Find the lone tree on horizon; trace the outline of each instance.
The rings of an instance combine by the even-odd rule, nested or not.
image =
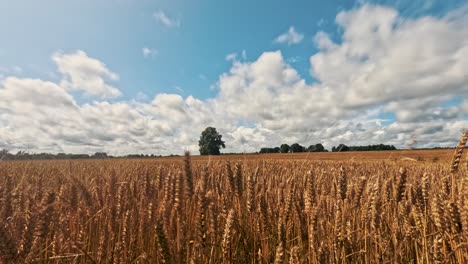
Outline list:
[[[216,128],[212,127],[207,127],[201,134],[199,142],[199,147],[200,155],[219,155],[220,153],[220,147],[226,148],[225,147],[225,143],[222,139],[222,135],[217,132]]]

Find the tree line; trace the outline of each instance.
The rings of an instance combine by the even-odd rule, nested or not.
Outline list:
[[[16,154],[9,153],[7,149],[0,151],[0,160],[21,160],[44,159],[48,159],[52,160],[57,159],[94,159],[115,158],[104,152],[97,152],[91,155],[87,154],[72,154],[60,153],[56,154],[44,153],[33,154],[22,151],[20,151]],[[220,148],[226,148],[225,141],[222,140],[222,135],[213,127],[208,127],[201,133],[198,146],[199,146],[200,155],[221,155]],[[259,153],[288,153],[311,152],[328,152],[321,143],[311,145],[307,148],[297,143],[291,144],[293,145],[283,144],[278,147],[265,147],[260,149]],[[332,152],[355,151],[367,151],[390,150],[396,150],[395,146],[382,144],[363,146],[347,146],[343,144],[340,144],[332,147]],[[130,155],[119,157],[120,158],[148,158],[161,157],[161,155],[157,156],[153,154],[149,155],[137,154],[130,154]],[[178,155],[169,155],[173,157]]]
[[[48,160],[71,159],[90,159],[109,158],[113,156],[108,156],[106,152],[97,152],[91,155],[87,154],[77,154],[59,153],[55,154],[49,153],[30,153],[23,151],[19,151],[15,154],[11,153],[8,150],[4,149],[0,151],[0,160]]]
[[[297,143],[291,145],[283,144],[279,147],[264,147],[260,149],[259,153],[289,153],[312,152],[328,152],[321,143],[311,145],[307,148]],[[344,144],[340,144],[337,146],[333,146],[331,151],[334,152],[357,151],[371,151],[392,150],[397,150],[396,146],[382,144],[362,146],[348,146]]]
[[[80,159],[98,159],[121,158],[150,158],[163,157],[162,155],[148,154],[131,154],[117,157],[109,155],[105,152],[97,152],[93,154],[81,154],[59,153],[55,154],[49,153],[29,153],[24,151],[20,151],[15,154],[11,153],[8,150],[4,149],[0,151],[0,160],[57,160]],[[171,154],[169,157],[174,156],[180,156]]]
[[[397,148],[393,145],[378,144],[374,145],[360,146],[347,146],[343,144],[340,144],[336,147],[332,147],[332,152],[354,151],[374,151],[393,150],[397,150]]]
[[[291,145],[286,144],[282,144],[280,147],[276,147],[272,148],[266,147],[260,149],[259,153],[289,153],[308,152],[325,152],[329,151],[325,149],[323,145],[319,143],[320,144],[311,145],[307,148],[297,143],[295,143]]]

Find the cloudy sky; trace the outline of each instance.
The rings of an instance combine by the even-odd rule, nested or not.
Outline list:
[[[341,143],[352,145],[386,143],[403,148],[414,147],[453,146],[464,128],[468,128],[468,2],[455,0],[437,1],[300,1],[260,0],[253,5],[251,1],[183,0],[74,0],[14,1],[0,0],[0,147],[13,151],[85,153],[104,151],[116,155],[132,153],[179,154],[186,149],[198,153],[198,137],[206,126],[215,126],[222,134],[227,146],[226,152],[249,152],[286,143],[299,143],[306,146],[321,142],[328,148]]]

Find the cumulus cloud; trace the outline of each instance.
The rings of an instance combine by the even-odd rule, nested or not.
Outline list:
[[[14,77],[9,77],[3,82],[0,94],[3,102],[1,107],[2,111],[7,113],[12,111],[17,112],[28,113],[32,111],[37,107],[44,109],[46,109],[41,107],[47,107],[51,109],[55,109],[55,107],[66,109],[74,109],[76,105],[71,95],[70,95],[61,87],[57,84],[36,79],[21,79]]]
[[[312,75],[323,83],[331,86],[345,94],[345,103],[351,106],[370,105],[386,102],[396,98],[400,100],[418,98],[433,95],[459,94],[467,92],[468,76],[462,71],[468,62],[466,58],[468,50],[466,42],[468,38],[468,26],[462,26],[459,19],[424,17],[417,19],[406,19],[399,17],[394,9],[383,7],[365,5],[358,10],[340,12],[335,20],[343,29],[343,43],[339,44],[332,43],[325,33],[318,33],[316,40],[321,51],[311,57]]]
[[[286,43],[289,45],[297,44],[301,42],[303,40],[304,36],[303,34],[296,32],[293,26],[291,26],[288,31],[278,36],[275,40],[276,43]]]
[[[161,10],[159,10],[153,13],[153,18],[163,25],[169,28],[180,27],[181,23],[180,19],[178,17],[177,19],[169,17],[166,13]]]
[[[68,89],[81,91],[90,96],[95,96],[103,98],[111,98],[120,96],[121,92],[116,88],[106,83],[106,80],[115,81],[119,79],[119,76],[108,69],[105,64],[98,60],[90,57],[83,51],[80,50],[72,54],[55,53],[52,58],[57,65],[59,72],[63,75],[63,79],[60,85]]]
[[[263,147],[297,142],[306,146],[321,142],[328,148],[341,143],[355,145],[384,143],[404,147],[452,146],[456,142],[461,130],[468,127],[467,114],[468,75],[464,72],[468,65],[468,13],[458,11],[442,17],[404,18],[395,10],[387,7],[364,5],[356,9],[340,12],[335,19],[342,31],[341,41],[335,44],[325,32],[318,32],[314,39],[319,52],[310,55],[311,71],[316,82],[308,83],[288,62],[280,51],[263,52],[255,61],[233,61],[231,69],[219,77],[216,86],[217,96],[205,100],[173,94],[156,94],[152,99],[108,102],[104,98],[121,93],[104,81],[117,81],[118,76],[97,59],[90,58],[82,51],[68,54],[58,53],[53,56],[63,80],[57,83],[26,78],[6,77],[0,84],[0,144],[12,149],[27,149],[36,151],[69,152],[83,152],[106,151],[112,154],[143,153],[181,153],[186,149],[196,151],[200,132],[207,126],[216,126],[227,142],[227,151],[256,151]],[[79,105],[70,93],[74,89],[102,99]],[[382,122],[385,113],[391,113],[396,120]]]

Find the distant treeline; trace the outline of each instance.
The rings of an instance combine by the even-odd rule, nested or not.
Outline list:
[[[8,150],[0,150],[0,160],[55,160],[78,159],[97,159],[120,158],[150,158],[163,157],[163,155],[147,154],[131,154],[124,156],[115,157],[103,152],[97,152],[94,154],[74,154],[60,153],[56,154],[46,153],[29,153],[24,151],[20,151],[15,154],[8,152]],[[270,147],[261,148],[258,153],[289,153],[312,152],[330,152],[320,143],[311,145],[307,148],[297,143],[291,144],[293,145],[283,144],[278,147],[268,148]],[[349,146],[342,144],[338,144],[340,145],[332,147],[332,152],[359,151],[372,151],[393,150],[397,150],[396,146],[383,144],[362,146]],[[256,154],[254,153],[223,153],[223,155],[236,154]],[[164,157],[176,157],[180,155],[171,154]],[[436,147],[432,149],[442,149],[444,148]]]
[[[258,152],[261,153],[289,153],[308,152],[327,152],[329,151],[325,149],[323,145],[319,143],[320,144],[311,145],[307,148],[297,143],[295,143],[291,145],[286,144],[282,144],[280,147],[268,148],[263,148]]]
[[[376,145],[358,146],[347,146],[343,144],[341,144],[336,147],[332,147],[332,152],[354,151],[373,151],[392,150],[397,150],[397,148],[396,147],[392,145],[388,145],[380,144]]]
[[[106,153],[102,152],[97,152],[93,155],[83,154],[74,154],[60,153],[56,154],[46,153],[29,153],[24,151],[20,151],[15,154],[11,153],[7,150],[2,150],[0,153],[0,159],[3,160],[48,160],[71,159],[94,159],[111,158]]]
[[[283,144],[279,147],[269,148],[265,147],[260,149],[259,153],[289,153],[310,152],[328,152],[328,150],[324,148],[322,144],[311,145],[307,148],[297,143],[295,143],[290,146],[287,144]],[[376,145],[358,146],[349,146],[342,144],[337,145],[332,147],[332,152],[358,151],[372,151],[393,150],[397,150],[396,146],[390,145],[380,144]]]
[[[74,154],[60,153],[56,154],[46,153],[29,153],[24,151],[20,151],[15,154],[10,153],[6,150],[0,150],[0,160],[55,160],[78,159],[97,159],[120,158],[149,158],[162,157],[162,155],[158,155],[150,154],[152,155],[145,154],[147,155],[141,154],[130,154],[125,156],[121,156],[117,157],[111,156],[104,152],[97,152],[91,155],[87,154]],[[179,156],[177,155],[168,155],[171,156]]]

